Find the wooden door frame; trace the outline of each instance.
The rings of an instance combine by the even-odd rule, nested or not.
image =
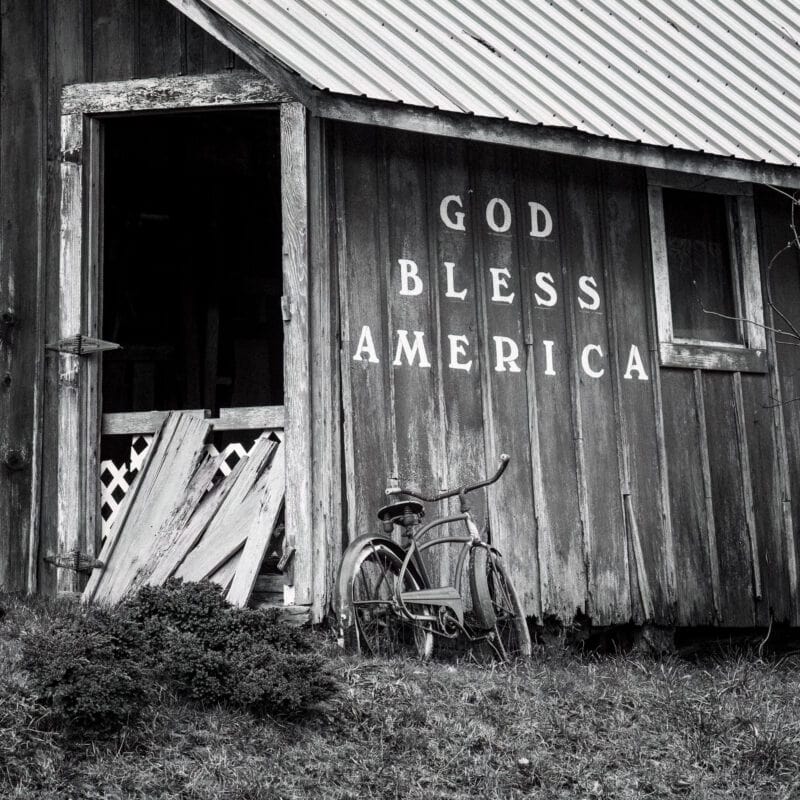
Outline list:
[[[100,325],[102,198],[102,121],[108,117],[148,113],[245,107],[272,108],[280,111],[283,250],[284,386],[286,460],[286,544],[296,550],[287,600],[298,605],[312,604],[311,443],[311,398],[309,378],[309,313],[307,115],[305,107],[264,77],[244,71],[210,75],[68,85],[62,90],[61,125],[61,187],[59,340],[79,333],[98,338]],[[101,413],[98,358],[59,352],[58,451],[58,544],[60,553],[76,549],[94,556],[99,506],[99,454]],[[58,592],[79,592],[82,586],[79,574],[61,569],[58,581]]]

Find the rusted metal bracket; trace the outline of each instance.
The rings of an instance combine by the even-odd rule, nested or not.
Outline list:
[[[55,554],[50,553],[43,557],[43,561],[58,568],[71,570],[77,572],[90,572],[94,569],[104,566],[104,563],[96,558],[82,552],[78,549],[74,549],[69,551]]]
[[[91,337],[81,334],[77,334],[45,345],[45,349],[62,353],[66,353],[81,356],[87,356],[99,352],[120,349],[122,349],[120,344]]]

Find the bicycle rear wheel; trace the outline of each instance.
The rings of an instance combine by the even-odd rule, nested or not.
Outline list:
[[[358,552],[352,562],[352,573],[341,578],[349,594],[354,614],[359,651],[377,657],[383,657],[416,655],[424,659],[429,657],[433,648],[433,634],[419,624],[404,618],[400,613],[395,599],[403,560],[397,548],[391,541],[380,536],[361,540]],[[401,591],[413,591],[425,588],[424,582],[411,564],[403,576]]]
[[[518,657],[530,657],[532,648],[530,636],[524,611],[518,596],[499,554],[485,546],[472,547],[470,554],[469,576],[474,615],[479,627],[494,634],[487,640],[500,660],[508,661]]]

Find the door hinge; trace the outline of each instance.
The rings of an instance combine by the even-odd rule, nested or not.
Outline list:
[[[289,322],[292,316],[291,309],[291,302],[289,297],[284,294],[281,298],[281,306],[282,318],[284,322]]]
[[[69,551],[55,554],[50,553],[43,557],[43,561],[58,568],[67,569],[77,572],[91,572],[92,569],[104,566],[103,562],[94,557],[84,553],[76,548]]]
[[[66,353],[79,356],[85,356],[104,351],[122,349],[121,345],[116,343],[83,335],[84,334],[77,334],[45,345],[45,349],[62,353]]]

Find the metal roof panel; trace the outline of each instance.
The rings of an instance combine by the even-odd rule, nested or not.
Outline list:
[[[201,0],[318,90],[526,123],[572,128],[594,135],[784,165],[800,165],[800,0],[462,0]]]

